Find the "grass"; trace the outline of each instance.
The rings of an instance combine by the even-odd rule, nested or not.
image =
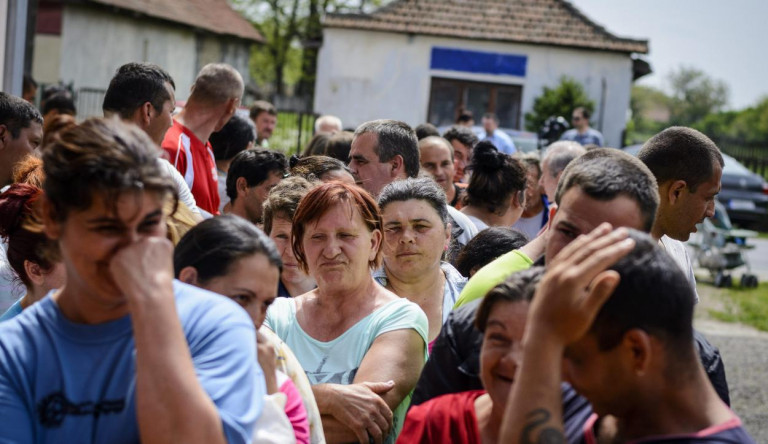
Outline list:
[[[768,239],[768,232],[759,232],[757,238],[760,239]]]
[[[716,319],[727,322],[736,322],[748,325],[763,331],[768,331],[768,282],[761,282],[757,288],[742,288],[737,285],[728,289],[722,289],[721,293],[723,304],[723,309],[710,309],[709,314]]]
[[[280,111],[278,114],[277,124],[272,136],[269,140],[269,148],[280,151],[287,155],[296,154],[303,150],[306,145],[312,137],[314,121],[314,116],[304,114],[302,119],[297,113]],[[301,135],[301,140],[298,139]]]

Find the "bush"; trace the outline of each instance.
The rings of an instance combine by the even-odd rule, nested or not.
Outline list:
[[[560,78],[560,83],[554,88],[544,87],[541,95],[534,100],[533,109],[531,112],[525,114],[526,129],[533,132],[537,132],[543,124],[546,119],[551,116],[561,116],[565,118],[569,121],[573,109],[579,106],[584,106],[591,114],[594,109],[594,101],[590,100],[581,84],[574,79],[566,76]]]

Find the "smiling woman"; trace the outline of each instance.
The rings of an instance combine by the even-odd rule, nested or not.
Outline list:
[[[67,276],[66,284],[0,327],[0,414],[6,426],[0,428],[0,442],[133,442],[158,443],[176,439],[191,443],[248,442],[260,412],[264,378],[256,362],[255,331],[247,315],[226,299],[173,280],[172,245],[165,237],[164,202],[174,198],[174,184],[159,170],[155,145],[142,130],[115,120],[91,119],[64,133],[43,151],[43,164],[45,175],[43,210],[44,231],[58,246]]]
[[[339,182],[329,182],[313,189],[302,198],[293,219],[293,251],[299,266],[315,278],[318,288],[295,298],[278,298],[268,311],[266,323],[295,353],[311,382],[323,421],[326,438],[329,442],[395,442],[409,403],[409,398],[425,360],[427,325],[426,317],[418,306],[391,293],[373,280],[369,271],[380,265],[381,217],[376,202],[361,188]]]
[[[543,274],[543,268],[537,267],[516,273],[490,291],[479,306],[475,320],[475,326],[484,335],[480,355],[480,377],[484,389],[443,395],[412,408],[409,412],[398,443],[416,443],[449,442],[461,444],[497,443],[507,401],[521,357],[523,336],[529,307],[536,285]]]

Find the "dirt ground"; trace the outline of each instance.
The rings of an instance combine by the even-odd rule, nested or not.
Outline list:
[[[710,286],[699,284],[698,289],[700,300],[696,310],[695,327],[706,335],[710,342],[719,348],[725,365],[733,411],[742,419],[745,427],[757,443],[768,443],[768,334],[744,325],[715,321],[709,314],[709,309],[717,309],[723,306],[719,290]]]

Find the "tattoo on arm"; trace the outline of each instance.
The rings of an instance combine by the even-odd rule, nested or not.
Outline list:
[[[565,439],[563,433],[555,428],[547,425],[550,420],[551,416],[550,412],[543,408],[539,408],[528,413],[527,417],[527,421],[523,428],[521,435],[521,443],[526,444],[565,444]],[[538,431],[538,438],[533,440],[533,435]]]

